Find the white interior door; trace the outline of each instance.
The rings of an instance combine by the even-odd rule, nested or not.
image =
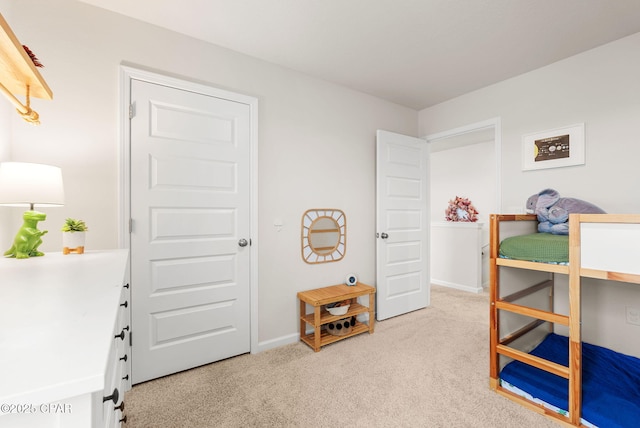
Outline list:
[[[382,320],[428,306],[430,295],[429,250],[429,222],[428,147],[425,140],[384,131],[377,130],[377,243],[376,247],[377,261],[376,277],[377,285],[377,319]]]
[[[251,109],[246,104],[153,83],[132,79],[130,93],[134,114],[130,122],[130,189],[132,226],[131,230],[132,354],[132,381],[138,383],[250,351],[250,133]]]

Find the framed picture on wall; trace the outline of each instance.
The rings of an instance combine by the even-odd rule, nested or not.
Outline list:
[[[524,135],[522,138],[522,170],[533,170],[580,165],[585,164],[585,142],[584,123],[580,123],[562,128],[555,129]]]

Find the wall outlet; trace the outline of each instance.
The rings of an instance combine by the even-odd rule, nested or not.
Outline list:
[[[630,307],[631,306],[626,306],[626,320],[628,324],[636,325],[640,326],[640,308]]]

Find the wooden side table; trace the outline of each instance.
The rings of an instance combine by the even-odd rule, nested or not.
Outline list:
[[[375,288],[361,283],[357,283],[353,287],[342,284],[299,292],[297,294],[300,305],[300,340],[307,344],[316,352],[320,351],[322,346],[365,332],[373,333],[375,321]],[[349,334],[338,336],[332,335],[322,330],[322,326],[326,324],[355,316],[367,312],[369,313],[368,325],[357,321]],[[332,315],[322,306],[339,301],[350,300],[350,307],[345,315]],[[369,294],[369,307],[357,303],[357,298]],[[307,323],[314,327],[314,333],[306,334],[306,327]],[[306,307],[307,303],[314,308],[313,313],[307,314]]]

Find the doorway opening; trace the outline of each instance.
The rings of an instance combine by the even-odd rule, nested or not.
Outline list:
[[[432,283],[479,293],[488,285],[488,263],[489,215],[500,211],[501,203],[501,163],[500,158],[501,148],[501,130],[500,117],[429,135],[425,138],[430,149],[430,191],[432,251],[431,262]],[[447,222],[445,216],[450,201],[457,197],[469,199],[478,212],[478,223]],[[460,263],[465,263],[470,269],[459,270]]]

